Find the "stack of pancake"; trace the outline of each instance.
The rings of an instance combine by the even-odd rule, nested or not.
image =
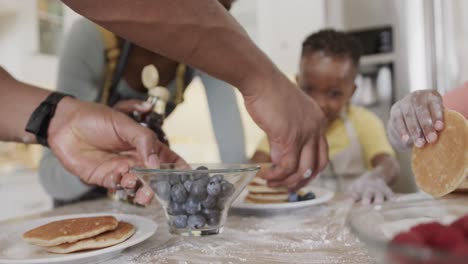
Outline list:
[[[277,203],[284,203],[288,202],[288,198],[289,194],[288,189],[284,187],[276,188],[271,188],[267,186],[267,181],[257,176],[253,178],[253,179],[246,188],[248,190],[248,194],[245,198],[245,202],[250,203],[262,204]]]
[[[104,248],[118,244],[128,239],[135,233],[135,229],[133,225],[125,222],[119,221],[114,216],[99,216],[97,217],[74,218],[51,222],[28,231],[23,234],[23,239],[32,244],[43,248],[47,251],[55,253],[68,253],[85,250]]]

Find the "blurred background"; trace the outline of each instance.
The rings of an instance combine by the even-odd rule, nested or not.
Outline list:
[[[460,0],[288,0],[237,0],[231,12],[262,50],[289,76],[293,77],[297,71],[301,43],[306,35],[323,28],[334,28],[352,33],[361,41],[365,54],[362,58],[360,74],[356,81],[358,85],[353,101],[372,110],[386,123],[392,103],[409,92],[419,89],[436,88],[442,93],[464,82],[468,72],[468,39],[468,19],[462,12],[468,10],[468,2]],[[49,89],[55,89],[57,77],[58,56],[64,35],[80,16],[56,0],[30,0],[18,1],[0,0],[0,64],[18,79]],[[0,143],[0,200],[4,201],[0,207],[0,220],[50,209],[53,204],[39,184],[36,171],[41,154],[41,147],[9,143]],[[210,118],[205,92],[200,81],[194,81],[186,93],[187,100],[167,119],[164,128],[173,148],[190,162],[219,162],[220,160]],[[237,99],[244,127],[246,157],[250,157],[264,133],[252,121],[244,109],[242,100],[238,93]],[[410,173],[408,153],[398,153],[402,165],[403,175],[394,187],[396,192],[410,192],[416,189]]]

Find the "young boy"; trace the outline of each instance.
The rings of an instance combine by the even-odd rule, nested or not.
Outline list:
[[[360,53],[359,43],[351,36],[343,32],[331,30],[323,30],[308,36],[303,43],[300,64],[300,70],[296,78],[298,86],[318,103],[328,120],[326,135],[329,146],[329,153],[330,163],[317,180],[320,185],[339,191],[346,190],[352,195],[355,200],[367,204],[374,202],[379,203],[392,197],[392,193],[388,185],[399,175],[399,165],[395,157],[395,153],[387,140],[384,127],[378,117],[371,112],[363,108],[351,105],[350,100],[356,88],[355,79],[358,72]],[[268,141],[265,137],[251,160],[259,163],[270,161]]]

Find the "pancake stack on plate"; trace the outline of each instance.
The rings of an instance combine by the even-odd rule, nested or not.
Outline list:
[[[288,198],[289,194],[288,189],[284,187],[278,188],[271,188],[267,186],[267,182],[263,179],[258,177],[254,177],[253,179],[246,188],[249,194],[245,198],[246,203],[266,204],[275,203],[284,203],[288,202]]]
[[[114,216],[100,216],[96,217],[74,218],[51,222],[28,231],[23,234],[23,239],[32,244],[41,247],[50,252],[63,254],[85,250],[98,249],[116,245],[128,239],[135,233],[135,229],[133,225],[125,222],[119,222]]]

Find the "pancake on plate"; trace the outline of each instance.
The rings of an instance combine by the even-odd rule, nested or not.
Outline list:
[[[133,225],[126,222],[119,222],[119,223],[116,229],[102,233],[94,237],[88,238],[71,243],[66,243],[51,247],[46,247],[45,250],[54,253],[58,253],[62,254],[85,250],[105,248],[111,246],[121,243],[131,237],[135,233],[135,229]]]
[[[66,243],[72,243],[84,239],[96,236],[107,231],[114,230],[118,225],[118,220],[112,216],[100,216],[96,217],[74,218],[56,221],[43,225],[28,231],[23,234],[23,239],[32,244],[39,246],[48,247],[55,246]]]
[[[271,188],[267,186],[267,181],[263,179],[258,177],[254,177],[250,183],[248,184],[246,188],[248,192],[247,196],[245,198],[245,202],[250,203],[264,204],[275,203],[284,203],[288,202],[288,198],[289,194],[288,189],[284,187],[275,188]]]

